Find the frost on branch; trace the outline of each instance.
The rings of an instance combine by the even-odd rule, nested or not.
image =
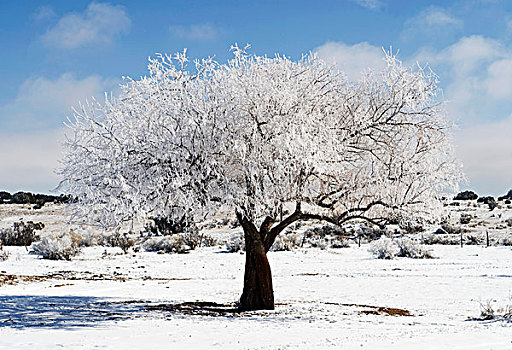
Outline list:
[[[240,48],[233,47],[233,58],[223,65],[207,58],[193,62],[195,69],[189,69],[185,53],[173,56],[161,55],[149,60],[149,75],[136,80],[127,78],[119,98],[109,97],[102,104],[93,101],[82,106],[69,123],[71,130],[60,172],[63,188],[79,197],[75,208],[76,217],[96,221],[107,227],[117,226],[124,221],[174,217],[179,218],[186,214],[201,219],[221,205],[228,205],[253,223],[265,221],[273,231],[266,246],[292,221],[318,219],[337,224],[353,219],[364,219],[382,226],[390,216],[437,217],[441,210],[438,199],[440,192],[454,187],[462,175],[451,148],[450,125],[445,121],[435,74],[423,69],[408,70],[391,54],[386,55],[387,68],[383,71],[370,73],[360,82],[350,82],[312,54],[295,61],[283,56],[265,57],[250,55]],[[285,206],[296,208],[290,216],[282,216]]]

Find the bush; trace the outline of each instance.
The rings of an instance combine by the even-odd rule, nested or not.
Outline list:
[[[463,214],[465,213],[461,214],[460,221],[461,224],[469,224],[472,218],[472,215],[470,214]]]
[[[108,236],[106,236],[106,240],[107,244],[108,245],[112,247],[118,247],[122,249],[125,254],[127,253],[129,249],[133,247],[135,244],[136,240],[129,237],[130,236],[126,233],[123,234],[119,233],[115,233]]]
[[[462,230],[462,228],[457,226],[454,226],[448,223],[445,223],[441,224],[441,229],[445,231],[446,233],[451,234],[460,234]]]
[[[9,255],[8,253],[3,250],[3,246],[0,241],[0,261],[4,261],[8,259]]]
[[[397,245],[393,240],[385,236],[381,236],[378,240],[372,242],[370,245],[369,251],[375,256],[379,259],[392,259],[396,257],[399,252],[399,249]]]
[[[233,234],[225,241],[225,243],[226,249],[230,252],[232,253],[241,251],[245,251],[245,244],[244,233],[242,232],[237,232]]]
[[[376,240],[377,240],[388,233],[386,229],[375,228],[373,227],[361,226],[358,231],[358,235],[362,236],[366,241],[370,242]]]
[[[188,253],[192,248],[186,244],[186,241],[183,235],[175,234],[177,235],[172,235],[160,237],[151,237],[147,239],[142,245],[143,249],[147,251],[153,252],[172,253],[176,253],[181,254]]]
[[[41,222],[35,223],[31,221],[25,222],[22,220],[18,222],[14,222],[12,227],[6,229],[0,230],[0,241],[3,245],[10,246],[29,246],[35,241],[39,240],[39,236],[35,234],[35,231],[40,230],[44,228],[44,224]]]
[[[467,236],[463,237],[463,244],[470,245],[478,245],[483,244],[483,240],[479,237],[475,235],[465,235]]]
[[[423,244],[428,245],[433,245],[437,244],[442,245],[460,245],[460,235],[456,235],[442,234],[444,235],[436,234],[424,234],[423,237]]]
[[[504,235],[498,239],[498,243],[499,245],[508,246],[512,246],[512,234],[506,234]]]
[[[277,236],[270,250],[273,251],[290,251],[296,248],[301,246],[303,239],[303,235],[292,233],[287,234],[281,234]]]
[[[183,233],[197,233],[198,230],[192,218],[191,218],[185,214],[181,218],[167,217],[157,217],[151,218],[153,224],[146,225],[146,229],[150,232],[157,235],[171,235]]]
[[[209,247],[214,246],[218,243],[214,238],[209,235],[203,233],[199,233],[196,231],[192,231],[194,232],[189,232],[181,234],[184,244],[188,246],[191,250],[195,250],[198,247]]]
[[[310,247],[314,247],[322,249],[333,248],[340,248],[349,247],[348,243],[344,237],[347,237],[347,232],[343,229],[338,228],[331,225],[323,225],[325,226],[316,227],[305,232],[302,240],[296,238],[296,246]]]
[[[424,231],[424,229],[423,225],[417,222],[403,219],[404,220],[401,220],[399,224],[399,228],[405,232],[407,234],[412,234],[419,233]]]
[[[32,252],[41,256],[45,259],[56,260],[71,260],[71,258],[79,253],[80,247],[81,236],[73,232],[72,232],[58,236],[49,236],[45,237],[38,243],[32,245]]]
[[[405,257],[417,259],[428,258],[434,258],[430,251],[425,249],[423,246],[409,238],[404,237],[401,239],[396,241],[397,247],[398,245],[399,250],[397,254],[398,257]]]
[[[339,238],[337,237],[335,237],[330,240],[330,248],[336,249],[343,248],[347,248],[350,246],[348,240]]]

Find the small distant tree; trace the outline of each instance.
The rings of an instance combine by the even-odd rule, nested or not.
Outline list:
[[[393,54],[384,55],[388,66],[383,72],[368,72],[360,82],[349,82],[343,75],[310,53],[297,61],[278,55],[272,58],[251,55],[235,45],[232,58],[222,65],[209,58],[194,62],[195,69],[187,68],[188,59],[184,53],[172,56],[162,55],[149,60],[149,75],[136,80],[127,78],[119,98],[110,97],[103,103],[89,103],[78,109],[69,125],[71,132],[60,172],[63,187],[79,199],[74,205],[77,216],[112,228],[124,221],[152,217],[181,217],[191,214],[197,221],[214,211],[221,205],[231,207],[244,231],[246,250],[244,285],[240,303],[241,310],[274,309],[274,299],[270,266],[266,255],[278,235],[291,224],[300,220],[319,220],[338,225],[357,219],[383,226],[391,216],[434,217],[440,213],[439,192],[455,185],[462,175],[452,152],[449,124],[444,117],[435,74],[425,69],[408,70]],[[292,214],[283,215],[287,207]]]

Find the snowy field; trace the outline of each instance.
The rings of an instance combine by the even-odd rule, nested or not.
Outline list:
[[[82,254],[71,261],[47,261],[26,253],[25,248],[7,247],[12,257],[0,265],[4,284],[0,289],[0,349],[93,349],[152,349],[157,345],[175,349],[192,348],[227,348],[254,349],[344,347],[348,348],[461,349],[508,349],[512,347],[512,324],[502,321],[475,321],[468,318],[480,316],[480,302],[494,300],[498,303],[509,303],[512,290],[512,252],[509,247],[451,246],[434,246],[433,250],[438,259],[418,260],[403,258],[388,261],[372,258],[364,246],[325,251],[317,249],[270,253],[277,307],[275,311],[238,314],[185,308],[181,310],[159,305],[201,301],[229,304],[238,298],[242,287],[244,254],[224,253],[218,248],[202,248],[187,255],[146,253],[123,255],[118,249],[85,248]]]
[[[399,258],[392,260],[376,260],[368,251],[368,243],[358,247],[353,242],[349,248],[323,250],[315,248],[269,253],[274,280],[276,311],[235,313],[233,303],[241,295],[245,254],[226,252],[221,246],[198,249],[187,254],[159,254],[152,252],[132,252],[124,255],[119,248],[87,247],[70,261],[49,261],[29,253],[25,247],[5,247],[10,259],[0,263],[0,349],[152,349],[156,348],[183,349],[221,348],[226,349],[309,349],[313,348],[414,349],[512,349],[512,323],[501,320],[479,320],[482,305],[490,301],[495,307],[512,305],[512,248],[505,246],[428,246],[437,259],[419,259]],[[60,208],[50,207],[41,211],[17,211],[15,217],[6,205],[1,220],[3,226],[21,218],[47,221],[46,231],[64,227],[58,216]]]

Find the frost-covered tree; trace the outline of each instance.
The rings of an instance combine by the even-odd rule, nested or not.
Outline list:
[[[455,186],[461,175],[459,167],[453,157],[450,139],[450,126],[444,118],[435,75],[424,69],[408,70],[391,54],[386,55],[387,68],[381,72],[369,72],[360,82],[349,82],[344,76],[312,54],[295,61],[283,56],[270,58],[247,54],[245,49],[233,47],[233,58],[223,65],[209,58],[194,62],[193,69],[188,68],[186,54],[162,55],[149,61],[149,75],[136,80],[127,79],[119,98],[109,98],[103,103],[90,103],[75,112],[60,173],[63,178],[62,187],[79,197],[75,213],[89,221],[94,220],[108,227],[119,225],[123,221],[156,217],[193,217],[197,220],[213,212],[221,205],[231,207],[245,232],[246,258],[244,285],[240,306],[243,310],[274,309],[274,300],[270,267],[266,255],[278,235],[291,224],[300,220],[320,220],[339,225],[358,218],[381,226],[392,216],[430,218],[440,213],[439,194],[444,189]]]

